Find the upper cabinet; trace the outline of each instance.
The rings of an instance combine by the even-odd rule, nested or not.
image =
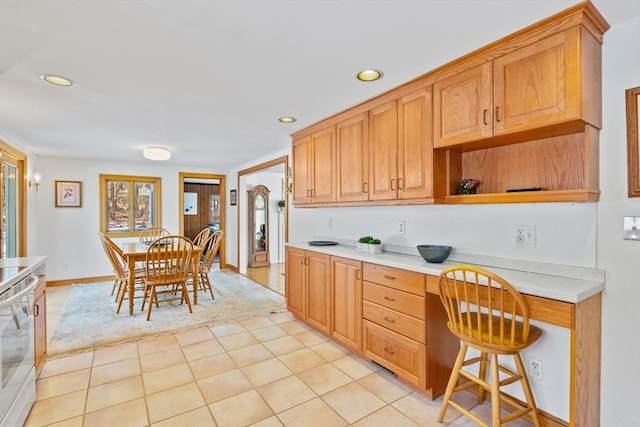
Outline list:
[[[298,204],[303,204],[331,202],[336,200],[336,126],[330,126],[293,142],[293,164],[294,168],[293,175],[293,203]]]

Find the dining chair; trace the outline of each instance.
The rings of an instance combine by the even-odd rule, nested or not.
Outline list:
[[[123,302],[129,296],[129,270],[127,262],[123,255],[120,247],[104,233],[100,232],[99,236],[106,254],[112,266],[115,276],[111,294],[116,293],[116,298],[117,306],[116,313],[119,313]],[[143,285],[144,269],[137,267],[134,271],[135,276],[134,283],[130,286],[134,286],[134,295],[136,291],[143,291],[144,287]]]
[[[209,241],[212,234],[213,233],[209,227],[205,227],[199,232],[193,240],[194,247],[195,246],[197,246],[205,248],[205,246],[208,242]]]
[[[212,270],[214,262],[220,246],[224,233],[222,230],[218,230],[212,234],[203,254],[203,256],[198,266],[198,281],[199,289],[203,291],[208,290],[212,298],[215,299],[209,275]]]
[[[526,302],[520,293],[504,279],[490,271],[479,267],[466,265],[455,265],[442,271],[439,277],[439,287],[440,297],[448,317],[447,328],[462,342],[443,399],[438,417],[439,422],[443,421],[449,404],[481,426],[489,426],[465,408],[451,399],[454,393],[476,386],[478,403],[483,403],[486,391],[490,391],[491,403],[491,427],[497,427],[529,413],[536,427],[542,425],[522,360],[519,352],[530,346],[542,335],[542,331],[529,323],[529,311]],[[501,391],[501,387],[517,382],[520,381],[526,400],[524,404]],[[498,355],[511,355],[515,361],[516,372],[498,363]],[[467,358],[467,352],[470,347],[480,352],[480,355]],[[511,411],[502,417],[502,401],[506,402]],[[471,365],[477,365],[477,374],[469,369],[462,369]],[[491,371],[487,380],[487,367]],[[459,382],[461,376],[467,380]]]
[[[144,297],[142,305],[142,312],[148,302],[147,322],[151,318],[153,305],[179,300],[182,304],[185,301],[191,314],[192,308],[186,283],[193,269],[192,259],[193,243],[188,237],[177,235],[161,236],[150,244],[146,254],[144,283],[145,283]]]
[[[142,230],[139,235],[140,242],[144,244],[150,244],[158,238],[171,235],[169,231],[161,227],[150,227]]]

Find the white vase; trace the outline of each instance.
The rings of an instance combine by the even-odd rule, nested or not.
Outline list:
[[[382,251],[382,244],[367,244],[367,252],[370,254],[380,254]]]

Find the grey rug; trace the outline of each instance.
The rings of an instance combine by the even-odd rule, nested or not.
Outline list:
[[[59,321],[48,342],[48,354],[51,359],[100,347],[180,330],[231,322],[268,314],[286,311],[286,303],[283,296],[248,279],[242,275],[225,270],[213,272],[209,275],[214,288],[215,300],[211,300],[210,293],[198,292],[198,305],[193,305],[193,313],[189,313],[187,306],[176,302],[160,304],[160,308],[154,307],[150,321],[146,320],[147,311],[141,312],[141,299],[135,299],[134,315],[129,316],[127,307],[123,304],[120,314],[116,314],[116,304],[111,293],[112,282],[73,285],[65,304]]]

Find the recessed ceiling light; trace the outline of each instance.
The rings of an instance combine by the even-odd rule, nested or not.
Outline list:
[[[379,79],[384,75],[381,71],[373,69],[369,69],[361,71],[357,74],[357,78],[361,81],[367,82],[374,81]]]
[[[58,86],[69,87],[74,85],[73,81],[67,78],[60,76],[48,74],[44,74],[40,76],[43,80],[51,84]]]
[[[163,147],[151,146],[143,148],[143,155],[146,159],[158,161],[165,161],[171,159],[171,152],[167,149]]]
[[[296,121],[297,119],[293,117],[285,116],[278,118],[278,120],[282,123],[292,123]]]

